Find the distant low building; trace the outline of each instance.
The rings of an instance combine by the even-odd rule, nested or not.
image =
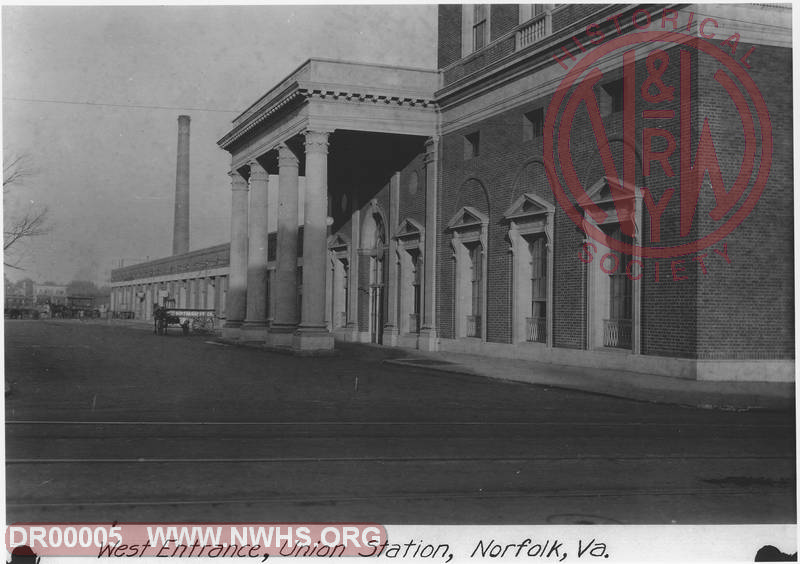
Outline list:
[[[34,297],[37,304],[45,303],[54,304],[65,305],[67,301],[67,285],[39,284],[34,284]]]
[[[26,307],[32,304],[32,300],[24,295],[20,294],[11,294],[13,295],[5,294],[5,309],[17,309]]]

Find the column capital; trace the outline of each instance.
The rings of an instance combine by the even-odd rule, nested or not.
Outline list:
[[[307,130],[304,132],[305,138],[305,146],[306,154],[312,153],[327,154],[328,150],[328,138],[330,132],[326,131]]]
[[[250,167],[250,180],[251,184],[254,180],[266,181],[268,177],[266,170],[259,164],[257,160],[253,159],[248,163]]]
[[[289,147],[284,143],[277,145],[279,167],[290,166],[299,166],[299,161],[297,157],[290,147]]]
[[[248,191],[248,185],[244,178],[236,171],[230,171],[228,174],[231,179],[231,187],[233,191]]]

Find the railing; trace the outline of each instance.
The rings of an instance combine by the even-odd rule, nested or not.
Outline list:
[[[548,11],[528,21],[517,30],[516,35],[516,50],[522,49],[537,42],[551,34],[551,15]]]
[[[603,343],[605,347],[624,348],[631,348],[632,342],[632,324],[631,320],[621,319],[618,320],[604,319],[604,326]]]
[[[465,317],[467,322],[466,329],[466,337],[481,337],[481,317],[476,315],[469,315]]]
[[[414,313],[409,313],[409,333],[419,333],[419,318],[418,314]]]
[[[526,340],[529,342],[540,342],[542,343],[546,342],[546,317],[528,317],[526,320]]]

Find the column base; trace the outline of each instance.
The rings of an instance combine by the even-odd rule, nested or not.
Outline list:
[[[419,349],[419,334],[415,333],[408,333],[406,334],[402,334],[398,336],[397,346],[402,348],[413,349]]]
[[[397,347],[398,345],[399,332],[396,326],[384,326],[382,339],[384,347],[385,346]]]
[[[438,334],[435,328],[423,327],[420,331],[418,341],[418,349],[423,351],[434,352],[439,351],[439,341]]]
[[[270,326],[266,339],[266,346],[278,348],[292,348],[294,337],[297,327],[295,324],[278,323],[273,321],[273,322]]]
[[[242,321],[230,320],[232,321],[226,321],[222,328],[222,335],[223,339],[230,340],[238,340],[241,333]]]
[[[353,326],[347,326],[334,329],[333,333],[336,340],[347,342],[359,342],[359,332],[357,327]]]
[[[241,327],[239,340],[243,342],[263,342],[267,341],[268,329],[266,322],[262,321],[253,322],[245,321]]]
[[[300,327],[294,335],[292,346],[296,354],[316,354],[334,351],[334,335],[325,328],[304,328]]]

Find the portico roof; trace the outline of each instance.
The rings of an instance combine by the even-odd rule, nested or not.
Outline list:
[[[332,131],[338,129],[429,136],[436,134],[437,120],[433,94],[439,88],[440,78],[438,71],[311,58],[234,119],[232,128],[217,144],[235,155],[257,138],[260,149],[266,148],[265,143],[282,142],[281,136],[285,137],[298,133],[298,127]]]

